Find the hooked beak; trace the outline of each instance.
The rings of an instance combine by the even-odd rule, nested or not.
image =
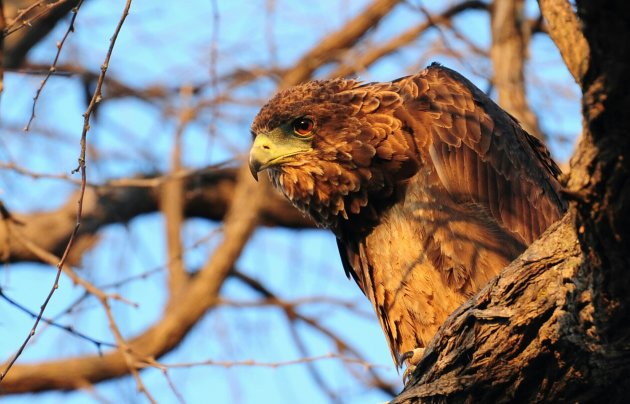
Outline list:
[[[310,150],[310,140],[304,139],[287,139],[285,135],[278,128],[270,132],[257,135],[251,148],[249,158],[249,168],[255,180],[258,181],[258,173],[263,170],[283,163],[292,160],[292,156],[303,153]]]
[[[262,155],[263,154],[259,149],[261,148],[255,147],[257,148],[252,147],[250,151],[249,160],[249,165],[250,171],[257,182],[258,180],[258,172],[262,170],[264,158]]]
[[[249,168],[255,180],[258,181],[258,172],[259,172],[269,167],[269,164],[275,157],[273,152],[274,146],[270,138],[264,134],[256,136],[256,137],[252,146],[249,157]]]

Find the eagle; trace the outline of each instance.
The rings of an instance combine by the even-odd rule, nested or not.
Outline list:
[[[336,235],[341,260],[347,276],[353,278],[371,303],[385,335],[395,364],[410,369],[420,360],[423,349],[447,316],[511,262],[551,224],[560,218],[567,206],[560,195],[559,169],[542,143],[523,129],[515,118],[503,110],[484,93],[459,73],[435,63],[417,74],[382,83],[366,83],[344,78],[308,82],[280,91],[263,106],[250,127],[254,138],[249,157],[249,167],[256,180],[260,170],[267,170],[272,183],[296,207]]]

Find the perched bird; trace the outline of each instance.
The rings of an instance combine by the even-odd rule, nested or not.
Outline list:
[[[260,170],[268,170],[272,183],[298,208],[312,217],[318,225],[331,229],[336,235],[342,262],[347,275],[352,277],[371,302],[388,341],[394,362],[400,367],[406,361],[409,366],[419,359],[418,355],[449,314],[514,259],[553,222],[559,219],[566,207],[559,194],[558,169],[543,144],[523,130],[517,120],[497,106],[489,97],[458,73],[436,63],[419,73],[386,83],[363,83],[347,79],[308,82],[279,92],[259,112],[252,125],[253,142],[249,164],[255,178]]]

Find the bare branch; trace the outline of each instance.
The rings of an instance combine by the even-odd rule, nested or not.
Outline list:
[[[471,0],[456,4],[447,9],[440,14],[432,17],[425,22],[404,32],[381,46],[366,50],[348,65],[344,64],[338,67],[331,76],[348,76],[354,73],[359,69],[364,69],[383,57],[391,54],[397,51],[404,46],[411,43],[430,28],[434,27],[438,24],[450,25],[454,17],[465,11],[476,9],[487,10],[487,4],[482,1]]]
[[[169,273],[168,288],[171,293],[175,293],[182,285],[186,278],[186,274],[183,261],[181,233],[184,219],[184,182],[180,179],[174,179],[165,183],[160,194],[160,202],[161,208],[165,221],[165,232],[167,239],[167,251],[169,262]],[[173,173],[180,171],[182,167],[181,155],[182,143],[182,137],[186,127],[195,116],[189,105],[192,94],[192,88],[188,87],[183,87],[181,94],[182,102],[183,106],[179,114],[179,120],[175,135],[174,144],[171,154],[171,169]],[[175,257],[181,257],[176,260]]]
[[[106,56],[97,88],[88,108],[84,115],[84,121],[83,132],[81,138],[81,155],[79,159],[79,168],[76,170],[81,172],[81,177],[82,181],[76,210],[76,221],[65,248],[63,254],[56,265],[57,271],[54,282],[46,298],[41,306],[38,316],[31,330],[18,350],[11,360],[7,363],[5,368],[0,375],[0,383],[6,378],[7,374],[21,354],[34,334],[46,308],[54,293],[58,288],[58,284],[62,270],[66,267],[66,261],[72,248],[81,223],[83,210],[83,203],[87,180],[85,162],[86,135],[89,128],[89,121],[90,115],[93,110],[97,97],[100,97],[100,87],[107,70],[107,65],[111,56],[116,39],[127,15],[131,4],[131,0],[127,0],[122,16],[112,36],[110,46]],[[147,391],[146,396],[150,398]],[[103,299],[105,303],[107,299]]]
[[[112,348],[117,346],[114,344],[91,337],[81,332],[76,330],[73,326],[60,324],[53,320],[45,317],[42,317],[41,321],[51,326],[62,330],[68,333],[93,344],[100,353],[103,346]],[[30,316],[31,318],[36,319],[38,314],[33,312],[15,300],[10,297],[0,288],[0,297],[11,305]]]
[[[38,0],[40,1],[35,1],[29,6],[19,11],[15,17],[11,18],[11,20],[2,31],[2,36],[5,37],[10,35],[26,27],[32,27],[34,23],[41,18],[51,13],[51,11],[67,2],[69,0],[56,0],[52,1],[44,0]]]
[[[30,127],[32,122],[35,118],[35,112],[37,103],[39,99],[41,93],[47,82],[51,76],[55,71],[63,46],[70,33],[74,31],[74,25],[80,8],[83,3],[83,0],[79,0],[76,7],[72,9],[72,16],[68,28],[65,33],[61,41],[56,44],[57,51],[55,56],[53,62],[49,68],[47,73],[36,92],[36,94],[33,100],[31,115],[29,121],[23,131],[28,131]]]
[[[288,320],[291,322],[297,321],[305,323],[325,336],[334,342],[338,350],[342,354],[349,354],[354,357],[362,360],[361,354],[335,333],[312,318],[304,315],[295,310],[293,306],[279,304],[284,310]],[[282,302],[282,299],[278,298],[273,292],[260,282],[239,271],[233,271],[231,275],[240,280],[245,284],[266,298],[273,301]],[[371,379],[370,384],[381,390],[385,393],[391,396],[395,395],[394,387],[384,381],[374,372],[372,368],[367,368],[369,374]],[[298,334],[294,336],[298,341],[298,348],[300,344]],[[302,348],[302,353],[306,354],[305,348]],[[320,387],[325,388],[323,381]],[[297,332],[292,328],[292,333]],[[311,372],[316,372],[312,368]]]
[[[318,67],[337,58],[340,52],[354,45],[368,30],[372,28],[400,2],[400,0],[374,0],[364,11],[346,24],[339,30],[330,34],[321,40],[318,45],[305,54],[295,65],[293,68],[286,71],[282,79],[282,83],[280,87],[284,87],[296,84],[309,78]]]
[[[379,367],[368,362],[360,358],[346,356],[336,353],[331,352],[323,355],[304,357],[292,360],[273,362],[259,362],[254,360],[230,361],[218,361],[210,359],[197,362],[175,363],[170,364],[158,363],[153,366],[162,367],[169,369],[178,368],[186,368],[202,366],[211,366],[231,368],[234,367],[262,367],[277,368],[312,362],[317,362],[330,359],[336,359],[351,364],[358,364],[365,368],[375,368]]]
[[[4,55],[5,51],[4,46],[4,36],[0,36],[0,98],[4,88],[4,61],[5,57]],[[6,27],[5,11],[4,6],[3,0],[0,0],[0,31],[4,31]]]
[[[547,22],[549,35],[558,48],[563,59],[572,76],[578,84],[582,84],[583,78],[588,68],[588,64],[590,48],[581,29],[581,24],[572,7],[568,0],[537,0],[543,16]]]
[[[15,17],[10,25],[4,28],[3,35],[6,39],[7,51],[5,57],[5,68],[15,68],[21,65],[27,53],[47,35],[49,34],[59,21],[65,17],[78,4],[79,0],[61,0],[50,2],[41,0],[34,2]],[[26,32],[22,35],[16,36],[16,31],[22,29]],[[13,27],[10,32],[6,29]],[[33,14],[29,15],[32,11],[37,11]]]
[[[158,211],[162,184],[171,179],[168,175],[149,178],[125,179],[118,180],[111,186],[90,188],[86,192],[82,226],[79,230],[77,243],[68,260],[71,263],[77,263],[82,253],[93,246],[98,240],[97,232],[104,226],[114,223],[126,223],[139,215]],[[185,170],[180,174],[173,174],[173,179],[181,178],[185,179],[184,208],[184,217],[201,217],[216,221],[223,220],[235,192],[237,170],[233,168],[217,169],[211,166],[209,169],[193,170]],[[74,224],[72,219],[78,194],[71,194],[67,203],[57,210],[27,214],[12,212],[12,217],[21,223],[20,230],[26,238],[47,251],[61,255],[66,242],[73,229]],[[276,192],[269,190],[269,194],[262,203],[260,223],[270,226],[282,226],[292,228],[313,228],[314,224]],[[8,240],[8,262],[25,261],[40,261],[38,257],[11,237],[10,229],[0,225],[0,240]]]
[[[530,24],[524,17],[524,0],[498,0],[493,3],[491,17],[492,38],[491,57],[494,73],[493,82],[497,90],[499,105],[519,120],[524,129],[530,134],[544,141],[544,136],[538,124],[538,119],[527,103],[524,68],[527,56],[530,34],[529,30]]]

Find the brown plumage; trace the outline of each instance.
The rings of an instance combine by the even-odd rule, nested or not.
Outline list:
[[[295,206],[312,216],[319,225],[330,228],[336,235],[344,268],[372,303],[387,338],[394,361],[401,367],[401,354],[425,345],[452,311],[509,263],[562,214],[566,206],[559,196],[558,169],[543,145],[523,130],[515,119],[501,109],[486,95],[458,73],[435,64],[416,75],[401,78],[390,83],[362,83],[344,79],[311,82],[281,91],[262,108],[252,125],[255,141],[249,158],[253,174],[268,168],[272,182]]]

